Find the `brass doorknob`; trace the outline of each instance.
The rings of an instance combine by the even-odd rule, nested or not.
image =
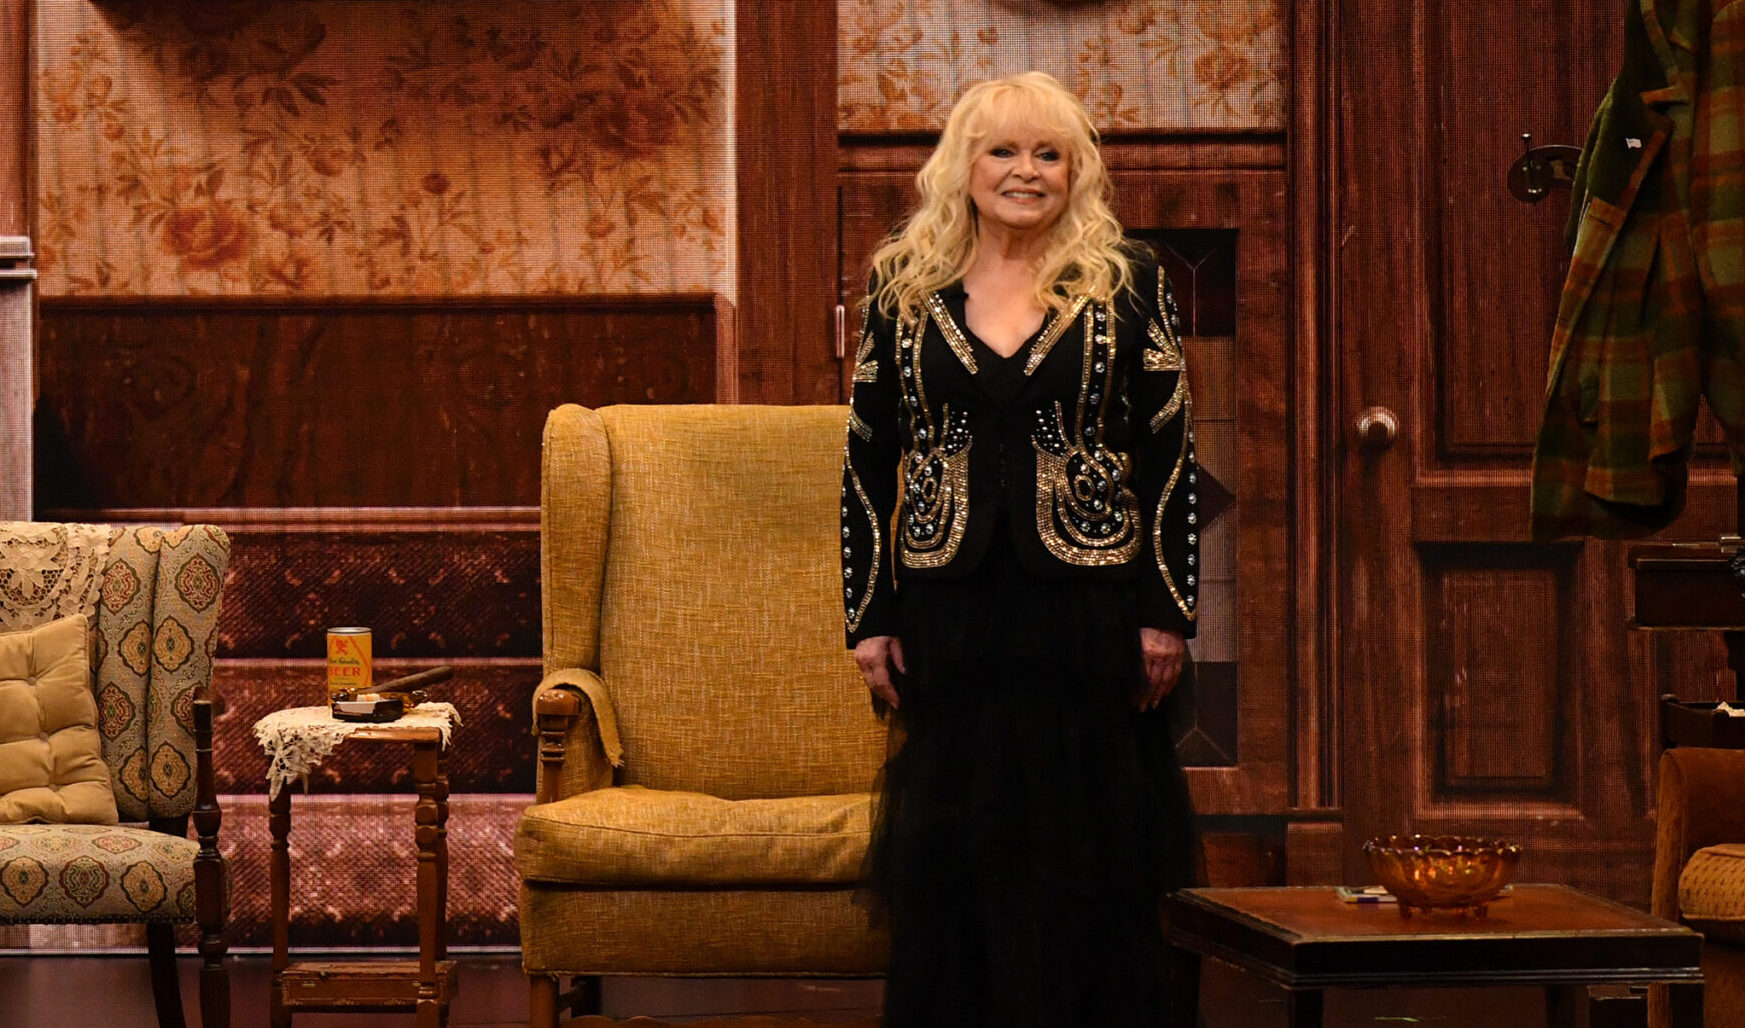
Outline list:
[[[1399,427],[1398,417],[1386,407],[1372,406],[1359,414],[1355,425],[1359,447],[1368,454],[1378,454],[1391,447],[1398,437]]]

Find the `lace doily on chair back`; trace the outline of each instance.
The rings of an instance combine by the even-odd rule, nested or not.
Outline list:
[[[110,526],[27,522],[0,522],[0,631],[22,631],[80,612],[94,620],[113,532]]]

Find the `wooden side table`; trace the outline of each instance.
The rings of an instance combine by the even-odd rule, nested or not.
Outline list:
[[[290,961],[288,936],[290,880],[288,837],[290,829],[290,788],[284,788],[269,802],[271,912],[273,945],[271,1015],[272,1028],[289,1028],[293,1012],[315,1010],[361,1012],[416,1011],[418,1028],[437,1028],[445,1024],[455,988],[455,962],[446,958],[448,752],[438,728],[400,726],[391,723],[369,726],[350,735],[344,743],[411,743],[412,771],[418,796],[414,810],[417,863],[417,910],[420,940],[418,961]]]

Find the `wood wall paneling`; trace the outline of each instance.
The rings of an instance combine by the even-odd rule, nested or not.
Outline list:
[[[34,272],[27,268],[10,266],[11,262],[0,260],[0,519],[30,520],[35,502],[32,473],[34,444],[34,398],[36,390],[36,365],[33,336]]]
[[[1292,691],[1293,718],[1292,807],[1306,814],[1335,811],[1341,801],[1341,707],[1337,637],[1340,614],[1331,569],[1338,567],[1337,535],[1332,525],[1332,507],[1337,485],[1335,418],[1327,416],[1336,399],[1329,341],[1336,338],[1333,310],[1337,287],[1340,227],[1332,216],[1332,184],[1340,173],[1337,141],[1339,81],[1337,50],[1339,7],[1329,0],[1314,0],[1289,6],[1288,174],[1287,225],[1291,249],[1290,348],[1292,406],[1302,414],[1291,420],[1290,441],[1294,459],[1289,474],[1294,504],[1292,519],[1294,617],[1289,627],[1293,638]],[[1340,831],[1296,828],[1287,832],[1287,871],[1291,882],[1340,877]]]
[[[1214,173],[1250,169],[1277,169],[1285,166],[1287,146],[1279,135],[1239,133],[1111,131],[1103,134],[1101,148],[1105,164],[1112,170],[1201,170]],[[937,144],[938,132],[846,132],[839,137],[839,170],[844,177],[883,171],[905,173],[911,180]]]
[[[1294,886],[1311,885],[1339,885],[1348,882],[1341,868],[1344,840],[1344,826],[1336,820],[1327,819],[1333,811],[1329,808],[1311,812],[1301,812],[1287,824],[1285,858],[1285,884]]]
[[[1646,665],[1642,672],[1654,682],[1656,695],[1672,694],[1688,701],[1736,700],[1738,696],[1733,676],[1727,665],[1727,654],[1723,634],[1709,631],[1658,631],[1645,634]]]
[[[1197,808],[1203,813],[1282,813],[1290,803],[1289,784],[1291,638],[1277,626],[1290,623],[1296,601],[1290,587],[1291,550],[1289,452],[1290,399],[1286,356],[1290,335],[1287,324],[1285,178],[1281,171],[1234,170],[1222,172],[1115,170],[1117,216],[1131,229],[1189,228],[1234,230],[1237,234],[1235,275],[1236,325],[1232,368],[1217,360],[1204,369],[1209,376],[1196,382],[1214,415],[1221,403],[1208,391],[1227,382],[1234,402],[1235,481],[1228,483],[1236,497],[1235,594],[1239,660],[1238,765],[1230,769],[1194,768],[1189,773]]]
[[[1569,662],[1560,645],[1571,585],[1567,563],[1546,562],[1538,552],[1475,556],[1463,547],[1437,551],[1427,565],[1426,623],[1431,626],[1424,679],[1428,688],[1425,759],[1433,761],[1430,786],[1435,795],[1509,794],[1516,802],[1530,798],[1566,803],[1571,757],[1566,709],[1579,689],[1568,675]]]
[[[836,3],[781,3],[735,0],[735,131],[738,244],[737,401],[772,403],[838,403],[842,397],[834,339],[836,225]]]
[[[32,232],[32,160],[34,152],[31,112],[31,30],[34,20],[35,0],[9,0],[0,6],[0,235],[25,236]]]
[[[50,509],[225,507],[509,506],[538,504],[540,434],[548,410],[560,404],[713,402],[716,395],[716,301],[705,295],[603,298],[418,301],[45,301],[41,321],[42,436],[36,457],[39,504]]]
[[[838,273],[836,286],[846,311],[846,347],[851,356],[857,341],[870,273],[872,254],[889,233],[896,229],[918,201],[913,169],[902,171],[880,171],[845,174],[839,185]],[[853,361],[846,359],[838,370],[838,384],[845,401],[852,391]]]

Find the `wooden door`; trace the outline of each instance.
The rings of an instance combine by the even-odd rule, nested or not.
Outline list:
[[[1654,674],[1655,644],[1627,631],[1630,587],[1621,544],[1586,541],[1533,545],[1527,535],[1528,480],[1556,304],[1568,260],[1563,238],[1569,193],[1529,206],[1507,193],[1504,176],[1529,131],[1537,142],[1580,143],[1622,55],[1622,8],[1599,0],[1524,5],[1504,0],[1341,0],[1329,6],[1337,99],[1327,173],[1333,405],[1326,425],[1334,469],[1335,681],[1340,682],[1345,874],[1367,877],[1359,846],[1370,835],[1408,830],[1501,836],[1526,843],[1523,880],[1559,881],[1646,905],[1652,849],[1653,709],[1665,676]],[[1357,425],[1364,413],[1399,423],[1395,441],[1362,446]],[[1714,515],[1695,512],[1679,525],[1686,534],[1713,530]]]

